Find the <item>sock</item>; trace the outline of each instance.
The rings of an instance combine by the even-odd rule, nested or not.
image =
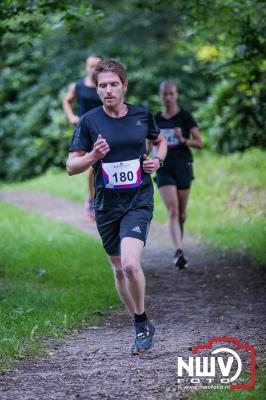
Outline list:
[[[147,316],[145,312],[141,314],[135,314],[135,322],[141,323],[146,321],[147,320]]]

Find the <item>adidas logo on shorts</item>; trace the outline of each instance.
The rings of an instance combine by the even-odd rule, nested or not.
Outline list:
[[[141,232],[140,227],[138,226],[135,227],[131,230],[134,232],[142,233]]]

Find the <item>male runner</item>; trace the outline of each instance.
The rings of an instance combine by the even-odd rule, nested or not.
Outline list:
[[[198,127],[196,122],[190,113],[179,107],[177,103],[178,97],[178,93],[176,85],[170,81],[161,82],[160,89],[160,95],[164,108],[163,112],[157,114],[155,119],[168,144],[168,152],[163,167],[158,170],[156,174],[156,181],[162,198],[168,210],[170,233],[175,249],[174,264],[180,269],[185,269],[188,265],[188,261],[182,249],[182,241],[184,225],[186,218],[186,212],[190,191],[191,183],[194,178],[192,165],[193,159],[190,147],[200,149],[203,147]]]
[[[67,164],[67,170],[70,175],[81,173],[93,164],[96,185],[95,208],[96,222],[105,250],[109,257],[114,272],[116,287],[122,300],[135,321],[136,338],[132,348],[132,354],[138,354],[150,348],[153,344],[154,327],[148,319],[144,309],[145,286],[145,279],[141,265],[141,257],[146,240],[153,211],[153,188],[150,174],[157,170],[167,151],[167,144],[156,125],[152,116],[146,109],[125,103],[124,97],[128,84],[124,67],[120,62],[113,60],[106,60],[98,64],[94,73],[94,78],[98,93],[104,105],[84,114],[73,136],[70,146],[70,152]],[[153,159],[146,157],[146,138],[150,140],[157,145],[157,154]]]
[[[102,57],[96,54],[90,54],[86,59],[86,77],[77,81],[76,83],[71,84],[67,93],[64,98],[63,103],[63,107],[69,121],[73,126],[77,125],[79,121],[81,116],[90,110],[99,106],[103,104],[102,103],[98,95],[96,90],[95,85],[92,80],[92,76],[96,66],[102,59]],[[85,215],[89,221],[95,221],[94,204],[93,200],[94,196],[94,186],[93,169],[90,167],[88,170],[88,197],[85,204]],[[76,100],[78,107],[78,115],[75,114],[72,107],[73,100]]]

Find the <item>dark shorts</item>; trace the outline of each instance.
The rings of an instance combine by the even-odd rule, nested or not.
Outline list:
[[[159,169],[156,175],[155,181],[158,187],[159,188],[168,185],[172,185],[176,186],[178,190],[186,190],[190,189],[193,178],[194,180],[193,169],[193,164],[191,161],[178,159],[172,166],[168,165]]]
[[[142,241],[146,244],[146,239],[148,234],[149,228],[153,213],[151,209],[144,207],[130,210],[126,212],[122,212],[109,210],[95,210],[97,228],[101,237],[104,248],[106,252],[109,256],[116,256],[120,255],[120,244],[122,239],[126,237],[130,237],[138,239]]]

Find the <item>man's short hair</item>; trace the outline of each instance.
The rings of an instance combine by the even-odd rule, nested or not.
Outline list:
[[[125,68],[122,63],[116,60],[112,59],[108,59],[102,61],[98,63],[94,71],[92,79],[95,85],[98,86],[98,75],[102,72],[113,72],[118,75],[122,82],[124,84],[127,79]]]

